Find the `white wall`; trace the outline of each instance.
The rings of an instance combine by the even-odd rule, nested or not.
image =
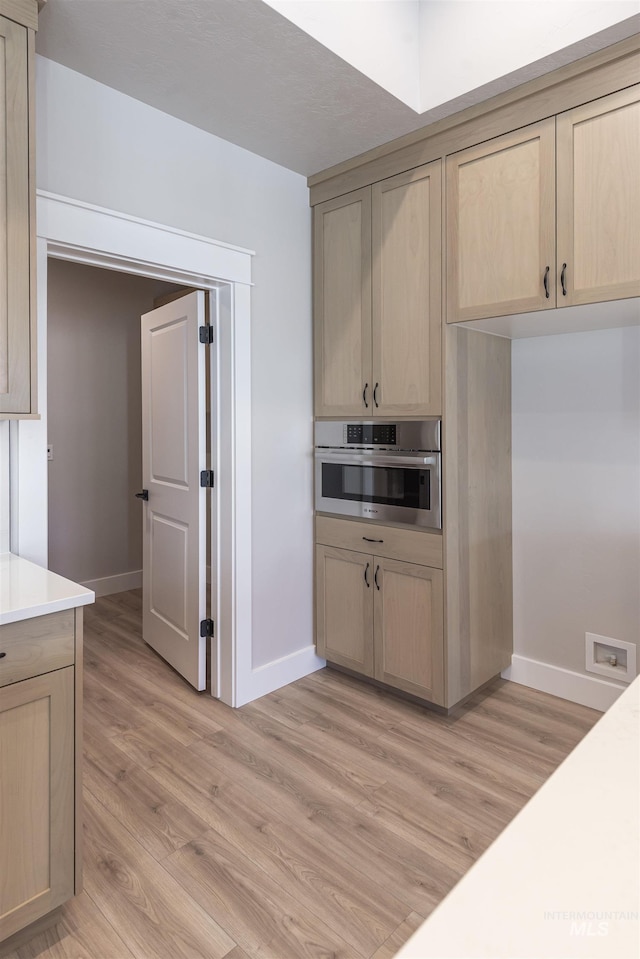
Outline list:
[[[305,178],[40,57],[37,61],[37,187],[255,250],[252,293],[253,619],[253,667],[259,666],[308,646],[312,641],[312,504],[311,279],[310,212]]]
[[[48,465],[49,531],[49,568],[79,583],[139,571],[142,565],[142,506],[133,496],[142,484],[141,426],[140,315],[152,309],[154,297],[170,287],[162,282],[58,260],[48,260],[48,440],[53,448],[53,458]]]
[[[515,654],[587,675],[585,668],[585,631],[637,644],[640,632],[640,331],[638,327],[513,341],[513,433],[514,609]]]

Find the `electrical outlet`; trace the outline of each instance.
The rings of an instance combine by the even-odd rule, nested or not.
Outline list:
[[[54,457],[53,456],[53,445],[48,445],[47,448],[47,459],[48,461],[52,461]]]

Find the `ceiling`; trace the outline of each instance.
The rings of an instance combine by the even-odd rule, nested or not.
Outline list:
[[[640,17],[632,17],[508,74],[419,114],[364,75],[261,0],[48,0],[40,15],[36,52],[121,92],[306,176],[321,170],[612,43],[640,30]]]

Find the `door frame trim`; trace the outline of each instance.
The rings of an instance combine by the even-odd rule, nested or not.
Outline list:
[[[251,251],[59,195],[37,191],[37,307],[39,419],[10,422],[11,516],[11,551],[46,567],[48,558],[47,449],[47,260],[51,257],[217,291],[218,317],[217,363],[219,372],[216,408],[218,510],[218,525],[216,634],[223,640],[212,647],[219,655],[218,694],[229,706],[241,705],[252,682],[252,636],[251,401]]]

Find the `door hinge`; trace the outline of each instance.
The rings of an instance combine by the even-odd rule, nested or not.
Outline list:
[[[209,345],[213,344],[214,340],[214,329],[212,325],[204,325],[199,327],[199,339],[200,343]]]
[[[200,635],[202,638],[207,637],[214,637],[214,621],[211,619],[205,619],[200,622]]]
[[[214,470],[202,470],[200,474],[200,486],[206,488],[214,488]]]

